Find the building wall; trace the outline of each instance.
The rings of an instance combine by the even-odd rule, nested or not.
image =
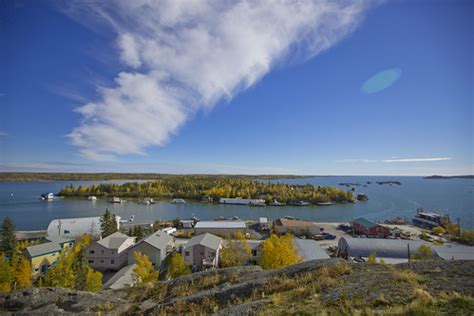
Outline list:
[[[30,261],[32,269],[32,273],[35,275],[40,274],[45,271],[50,267],[50,263],[53,263],[58,260],[60,256],[60,252],[59,251],[39,256],[35,256],[37,257],[30,258]]]
[[[134,252],[138,251],[148,256],[148,257],[156,269],[159,269],[163,260],[166,258],[166,251],[163,251],[163,252],[147,243],[143,242],[134,246],[128,250],[128,264],[130,265],[135,263],[134,256]]]
[[[390,235],[390,228],[379,225],[376,226],[371,228],[368,228],[358,223],[354,223],[354,232],[359,235],[364,235],[377,237],[386,238]]]
[[[182,254],[184,260],[188,265],[197,270],[202,270],[203,268],[202,262],[205,259],[209,261],[214,260],[214,267],[218,267],[220,250],[219,248],[217,251],[202,245],[196,245],[189,248],[184,248]]]
[[[88,262],[89,266],[96,270],[102,271],[111,270],[118,271],[127,264],[127,251],[121,247],[122,251],[118,252],[117,249],[108,249],[97,243],[94,243],[87,248],[85,256]]]

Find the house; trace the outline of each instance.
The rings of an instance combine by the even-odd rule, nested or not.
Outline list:
[[[258,223],[258,229],[262,231],[264,231],[269,229],[268,218],[266,217],[260,217]]]
[[[195,221],[191,219],[192,220],[180,220],[181,227],[185,229],[189,228],[193,228],[194,226]]]
[[[396,234],[396,230],[391,232],[390,228],[361,217],[353,221],[353,230],[354,234],[359,235],[364,235],[368,237],[386,238],[390,237],[392,232]],[[399,237],[399,231],[397,236],[394,237]]]
[[[74,239],[68,239],[58,237],[60,238],[48,238],[48,242],[42,244],[34,245],[28,247],[23,250],[24,255],[30,260],[32,271],[34,275],[40,274],[45,272],[52,266],[57,263],[58,260],[62,251],[73,247],[75,242]]]
[[[286,234],[290,233],[297,236],[306,235],[316,235],[320,233],[320,228],[316,223],[309,221],[291,219],[281,218],[274,221],[273,224],[275,231],[279,234]]]
[[[217,236],[213,235],[209,233],[206,233],[196,236],[189,240],[189,242],[182,247],[182,255],[186,263],[191,267],[193,271],[198,271],[218,266],[219,260],[220,251],[223,243],[223,239]]]
[[[247,231],[247,227],[245,221],[231,220],[225,220],[221,221],[203,221],[197,222],[194,227],[195,235],[199,235],[201,234],[208,233],[225,237],[229,237],[239,231],[245,234]]]
[[[77,237],[84,234],[88,234],[95,237],[99,237],[101,234],[101,216],[95,217],[72,218],[62,219],[55,219],[50,222],[47,229],[47,235],[50,236]],[[121,217],[116,215],[117,227],[119,230],[120,221]]]
[[[329,255],[325,252],[315,240],[309,239],[303,239],[295,238],[294,243],[295,249],[304,262],[313,260],[317,260],[330,259]]]
[[[135,237],[130,237],[117,231],[111,235],[96,242],[87,247],[85,256],[88,261],[89,266],[96,270],[103,271],[118,271],[127,264],[128,254],[128,249],[135,244]]]
[[[136,265],[137,264],[133,264],[125,266],[121,269],[111,277],[108,281],[104,283],[103,288],[104,289],[121,289],[131,287],[135,285],[135,281],[133,275],[133,270],[135,269]]]
[[[166,233],[161,231],[158,231],[143,239],[128,249],[128,265],[135,263],[133,255],[137,251],[148,256],[153,265],[157,269],[159,269],[163,261],[167,255],[172,249],[174,245],[174,238]]]

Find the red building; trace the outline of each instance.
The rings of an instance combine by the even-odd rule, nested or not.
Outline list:
[[[364,235],[370,237],[387,238],[391,236],[395,237],[399,237],[399,231],[392,230],[388,227],[386,227],[364,218],[359,218],[353,221],[353,230],[356,235]]]

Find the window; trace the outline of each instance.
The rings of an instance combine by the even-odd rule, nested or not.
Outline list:
[[[253,257],[257,256],[257,251],[258,250],[254,249],[252,251],[252,256],[255,256]]]
[[[100,263],[104,263],[104,260],[100,260]]]
[[[90,264],[93,264],[94,262],[94,260],[88,260],[89,265]]]
[[[104,254],[106,252],[103,250],[101,250],[101,254]]]
[[[94,254],[96,252],[94,250],[90,250],[89,252],[90,254]]]
[[[187,250],[185,253],[185,256],[189,256],[190,254],[189,250],[188,252]]]
[[[115,253],[115,251],[113,250],[111,250],[111,254],[114,255]]]
[[[115,260],[111,260],[110,262],[111,264],[115,264]]]

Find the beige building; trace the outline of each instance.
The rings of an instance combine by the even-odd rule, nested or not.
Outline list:
[[[117,232],[92,244],[86,249],[86,254],[85,256],[88,261],[89,266],[96,270],[103,271],[109,271],[107,270],[117,271],[126,265],[127,265],[128,253],[129,248],[135,244],[135,237],[130,237],[119,232]]]
[[[148,256],[153,265],[157,269],[159,269],[163,261],[167,255],[172,249],[174,245],[174,238],[166,233],[167,232],[158,231],[143,239],[137,243],[128,250],[128,265],[135,263],[133,255],[137,251]]]
[[[290,233],[296,236],[307,235],[315,235],[320,234],[320,226],[311,221],[297,220],[281,218],[274,221],[273,224],[274,230],[279,234],[285,234]]]
[[[195,224],[194,229],[196,235],[205,234],[203,233],[208,233],[224,237],[230,237],[234,234],[239,231],[245,234],[247,231],[247,227],[245,221],[235,220],[220,220],[218,221],[200,221]]]
[[[220,251],[223,243],[223,239],[217,236],[207,233],[193,237],[186,245],[182,246],[182,255],[186,263],[191,267],[192,271],[198,271],[218,266],[219,260]]]

